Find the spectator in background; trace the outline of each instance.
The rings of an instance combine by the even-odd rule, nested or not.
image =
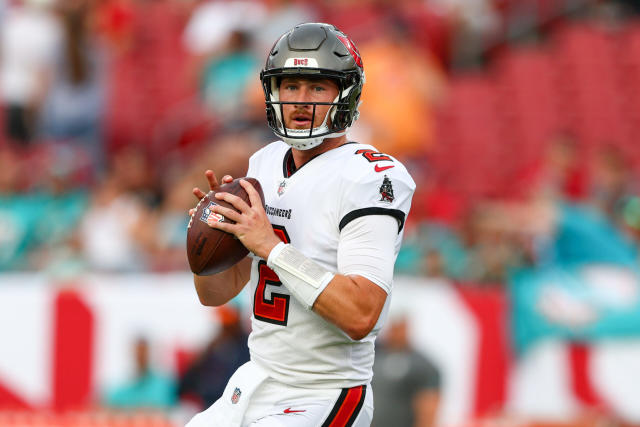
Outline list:
[[[457,225],[443,223],[433,220],[424,222],[406,238],[406,242],[400,252],[397,263],[398,271],[407,274],[425,276],[435,279],[445,277],[476,285],[501,285],[513,269],[530,263],[530,254],[524,252],[522,230],[518,230],[507,204],[500,201],[479,200],[475,202]]]
[[[111,272],[138,271],[147,269],[147,251],[153,237],[151,223],[147,220],[150,216],[151,196],[149,192],[150,166],[144,154],[139,148],[129,147],[114,154],[111,167],[99,188],[93,193],[87,211],[79,228],[80,241],[89,268],[96,271]]]
[[[372,385],[374,392],[374,404],[376,409],[371,427],[435,427],[440,398],[441,380],[439,370],[426,357],[415,350],[410,341],[410,325],[405,308],[400,308],[401,302],[393,302],[389,317],[389,322],[382,337],[381,344],[376,347],[376,352]]]
[[[249,33],[241,30],[233,30],[230,34],[224,49],[221,53],[205,63],[201,76],[200,91],[204,102],[212,112],[225,122],[237,116],[244,108],[245,93],[248,82],[253,79],[258,68],[258,59],[250,50],[251,42]]]
[[[185,244],[189,219],[184,213],[192,204],[191,200],[183,195],[192,187],[195,178],[193,173],[177,172],[182,174],[175,178],[169,178],[165,181],[163,201],[153,213],[152,244],[149,269],[158,272],[180,270],[187,271],[189,267],[185,253]]]
[[[588,195],[588,164],[575,136],[569,132],[559,132],[551,138],[541,157],[541,161],[537,162],[531,166],[524,169],[520,178],[516,180],[518,186],[526,193],[525,197],[559,200],[564,199],[576,201],[585,199]]]
[[[0,30],[0,102],[5,105],[5,128],[3,132],[8,139],[25,146],[31,141],[35,134],[39,111],[46,93],[47,83],[51,72],[55,48],[59,42],[61,30],[57,21],[51,13],[51,0],[19,0],[6,11]]]
[[[554,223],[554,232],[551,237],[549,251],[552,255],[552,260],[555,264],[563,266],[571,266],[589,263],[602,263],[630,267],[636,267],[638,258],[638,249],[634,241],[624,234],[610,218],[591,206],[564,203],[557,206],[553,219]]]
[[[104,105],[104,80],[103,71],[105,67],[103,54],[100,47],[94,39],[89,27],[89,21],[92,10],[90,0],[60,0],[58,17],[63,31],[63,36],[60,43],[55,50],[55,66],[52,73],[49,90],[43,106],[41,128],[43,138],[61,141],[71,141],[84,148],[91,154],[94,165],[102,169],[104,154],[102,147],[101,120]]]
[[[85,211],[88,198],[86,188],[82,188],[83,169],[88,163],[81,154],[70,147],[61,145],[49,145],[25,152],[6,146],[0,146],[0,270],[35,270],[55,273],[57,277],[67,277],[82,270],[81,254],[75,237],[78,225]],[[39,173],[28,173],[36,169]]]
[[[634,196],[630,196],[624,199],[619,205],[618,213],[620,220],[619,219],[620,226],[625,234],[626,235],[635,242],[636,247],[640,246],[640,197],[636,195]]]
[[[464,277],[468,259],[468,254],[463,243],[455,230],[446,224],[425,220],[407,236],[396,261],[396,268],[399,273],[437,278],[445,277],[459,279]]]
[[[503,209],[502,204],[489,201],[477,201],[468,214],[463,223],[461,233],[465,248],[465,267],[460,278],[467,282],[486,285],[502,285],[512,269],[523,265],[524,257],[515,239],[516,233],[509,225],[512,220],[508,212]]]
[[[205,0],[195,8],[183,34],[183,42],[190,53],[195,56],[207,57],[220,51],[229,39],[230,34],[234,31],[249,32],[263,23],[266,16],[265,6],[260,2],[241,0],[222,1],[210,0]]]
[[[550,218],[554,226],[550,249],[555,263],[562,265],[573,265],[587,263],[605,263],[631,267],[636,265],[638,257],[638,247],[634,240],[635,234],[627,228],[622,215],[625,201],[631,199],[637,189],[632,188],[633,179],[628,163],[620,150],[611,145],[604,145],[596,151],[591,170],[592,176],[588,199],[581,203],[571,203],[561,200],[554,201],[554,213]]]
[[[239,367],[249,360],[249,351],[247,345],[248,335],[243,327],[238,311],[230,303],[215,309],[214,313],[218,318],[221,328],[189,367],[180,379],[178,389],[181,398],[193,401],[198,405],[200,410],[207,408],[211,405],[222,395],[228,379]]]
[[[452,67],[459,68],[480,65],[484,52],[496,39],[500,23],[499,16],[496,11],[492,0],[424,0],[428,7],[447,17],[453,27],[451,53]]]
[[[146,338],[141,337],[134,342],[133,351],[135,367],[135,375],[132,380],[114,388],[106,393],[105,404],[110,407],[123,409],[142,408],[146,409],[155,408],[163,409],[173,406],[177,400],[175,381],[170,376],[155,370],[151,364],[150,345]]]
[[[592,180],[589,188],[583,171],[577,168],[583,163],[576,156],[574,140],[561,140],[553,142],[549,155],[541,167],[538,181],[524,200],[515,202],[499,201],[485,207],[495,220],[491,222],[496,232],[513,237],[520,241],[519,250],[538,267],[572,267],[592,263],[599,263],[629,267],[637,264],[638,250],[633,227],[626,228],[625,221],[620,215],[624,211],[625,201],[633,200],[634,193],[628,184],[633,181],[624,159],[616,149],[605,147],[598,150],[591,164]]]
[[[596,151],[592,171],[592,182],[590,195],[591,203],[599,210],[616,222],[619,222],[620,207],[624,200],[633,195],[638,194],[638,190],[628,158],[622,150],[613,145],[604,145]]]
[[[34,226],[39,219],[40,211],[37,207],[38,199],[29,194],[24,194],[22,189],[24,169],[24,161],[15,151],[6,146],[0,146],[0,271],[27,269],[27,253],[32,248]]]
[[[38,183],[39,220],[34,224],[33,237],[34,248],[29,258],[30,267],[38,271],[45,271],[59,279],[73,277],[85,271],[85,265],[78,239],[77,227],[86,211],[89,196],[87,187],[82,185],[89,183],[81,178],[86,177],[90,161],[79,149],[66,145],[50,145],[38,152],[43,164],[38,168],[43,172]]]
[[[260,27],[266,18],[266,9],[262,2],[239,0],[222,1],[210,0],[205,0],[194,9],[189,20],[186,25],[182,36],[182,40],[187,52],[191,55],[190,73],[193,79],[200,81],[202,72],[208,63],[224,52],[226,46],[230,43],[231,35],[234,32],[250,34],[253,29]]]
[[[440,251],[436,249],[430,249],[424,256],[422,267],[422,272],[425,277],[433,279],[437,279],[444,278],[446,274],[445,263],[442,255]]]
[[[369,84],[365,86],[362,97],[361,116],[354,129],[357,134],[354,138],[373,145],[379,150],[401,158],[418,155],[434,143],[433,135],[434,127],[432,112],[433,105],[441,98],[444,90],[444,80],[443,75],[436,62],[425,56],[422,50],[411,43],[410,39],[406,39],[401,24],[387,22],[386,30],[377,29],[372,39],[359,44],[362,57],[367,59],[366,79]]]

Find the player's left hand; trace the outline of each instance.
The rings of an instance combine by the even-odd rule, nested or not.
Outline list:
[[[211,207],[214,212],[221,214],[235,222],[235,224],[223,222],[214,222],[209,225],[213,227],[235,235],[249,251],[266,260],[270,252],[280,241],[275,233],[263,207],[260,196],[255,188],[246,180],[240,180],[240,184],[245,190],[249,196],[250,205],[239,197],[230,193],[222,192],[216,193],[215,196],[218,200],[223,200],[234,206],[238,211],[218,205]]]
[[[214,190],[214,188],[218,186],[218,182],[216,176],[212,170],[205,170],[205,176],[208,182],[210,190]],[[192,193],[196,198],[199,201],[206,196],[206,193],[198,187],[192,189]],[[233,177],[229,175],[225,175],[222,179],[222,184],[226,184],[233,181]],[[191,218],[196,210],[195,206],[194,208],[189,209],[188,214]]]

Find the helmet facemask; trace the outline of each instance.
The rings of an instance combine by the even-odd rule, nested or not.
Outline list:
[[[289,73],[270,76],[263,76],[268,120],[270,126],[279,137],[288,144],[299,150],[308,150],[320,144],[327,138],[333,138],[345,135],[348,126],[357,119],[358,113],[351,117],[350,97],[355,86],[353,83],[345,88],[345,83],[334,76],[328,77],[337,83],[339,93],[332,102],[289,102],[280,100],[279,84],[283,77],[302,76],[325,77],[321,74],[311,74],[307,73],[298,75]],[[312,107],[310,129],[293,129],[285,127],[284,114],[284,105],[300,105]],[[321,123],[316,125],[316,110],[319,105],[331,105]]]

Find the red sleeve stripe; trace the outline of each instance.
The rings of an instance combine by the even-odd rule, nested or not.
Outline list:
[[[351,427],[355,421],[362,408],[365,399],[366,391],[366,386],[360,386],[349,389],[343,389],[337,401],[329,415],[321,427]]]

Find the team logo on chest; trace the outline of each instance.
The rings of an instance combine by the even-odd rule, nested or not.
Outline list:
[[[287,181],[285,180],[283,180],[279,183],[277,191],[278,196],[282,196],[283,195],[285,191],[287,186]]]
[[[384,175],[383,183],[382,184],[379,190],[381,197],[380,201],[388,202],[389,203],[393,202],[394,198],[394,195],[391,180],[386,176],[388,175]]]

